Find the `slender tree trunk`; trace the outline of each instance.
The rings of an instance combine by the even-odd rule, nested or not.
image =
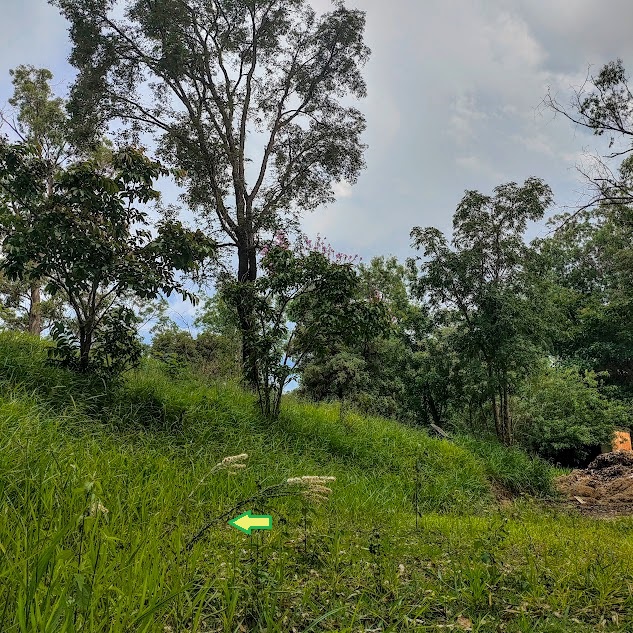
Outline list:
[[[80,356],[79,363],[79,370],[82,372],[87,372],[89,367],[90,356],[89,356],[91,348],[93,332],[91,328],[85,325],[81,325],[79,328]]]
[[[30,302],[28,318],[28,332],[39,337],[42,329],[41,322],[41,307],[40,284],[37,282],[32,282],[30,289]]]
[[[495,428],[495,432],[498,438],[502,441],[503,434],[500,419],[496,396],[493,394],[491,397],[490,402],[492,410]]]
[[[497,416],[499,421],[500,433],[498,433],[499,439],[506,445],[511,445],[513,441],[512,428],[512,424],[509,405],[509,392],[507,383],[504,378],[503,384],[498,387],[499,403],[499,408]]]
[[[501,413],[502,406],[501,405],[501,400],[498,404],[496,393],[495,395],[496,388],[493,387],[494,383],[494,373],[492,365],[489,361],[487,364],[487,370],[489,383],[488,387],[490,395],[490,400],[493,416],[496,435],[504,443],[503,423]]]
[[[438,411],[434,400],[431,395],[427,394],[425,397],[431,416],[433,420],[436,425],[441,426],[441,418]]]
[[[472,397],[470,397],[468,401],[468,411],[469,427],[472,433],[473,427],[473,414]]]
[[[513,439],[512,421],[510,413],[509,400],[509,393],[507,381],[504,380],[503,392],[504,398],[503,400],[504,404],[503,413],[504,425],[506,433],[507,444],[510,445],[513,443],[514,437]]]
[[[258,379],[256,351],[252,343],[254,324],[253,306],[249,304],[248,293],[242,293],[242,297],[237,307],[238,317],[242,338],[242,355],[243,377],[247,386],[253,390],[257,389]],[[257,265],[254,244],[254,236],[244,232],[240,237],[241,244],[238,245],[238,282],[243,283],[255,282],[257,274]]]
[[[498,388],[499,402],[499,413],[498,413],[501,432],[500,438],[503,444],[506,445],[508,444],[507,437],[507,429],[505,417],[505,413],[504,392],[501,386]]]
[[[30,301],[28,327],[29,333],[40,337],[42,329],[41,308],[41,285],[39,281],[32,281],[30,289]],[[46,178],[47,198],[51,197],[53,190],[53,175],[52,168]]]

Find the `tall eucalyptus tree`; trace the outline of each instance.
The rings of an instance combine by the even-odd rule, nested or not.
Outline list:
[[[332,10],[318,16],[306,0],[134,0],[123,3],[112,0],[50,0],[69,21],[73,48],[69,61],[80,71],[71,92],[69,107],[78,137],[97,139],[111,121],[122,122],[132,141],[149,132],[155,134],[162,158],[184,170],[185,202],[237,252],[237,281],[250,283],[257,278],[257,252],[264,232],[296,225],[301,212],[334,200],[333,183],[342,180],[354,182],[364,165],[361,135],[365,128],[364,114],[350,104],[349,97],[365,97],[367,88],[360,69],[371,53],[363,41],[365,13],[345,7],[343,0],[335,0]],[[246,304],[239,305],[240,328],[245,335],[252,327],[252,313]],[[246,377],[253,382],[255,375],[253,352],[246,343],[243,352]]]

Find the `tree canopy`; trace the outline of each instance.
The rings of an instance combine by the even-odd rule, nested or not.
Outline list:
[[[199,214],[218,241],[237,249],[237,281],[254,281],[257,276],[257,253],[263,232],[293,226],[299,213],[334,199],[333,181],[355,181],[364,164],[361,137],[366,121],[359,110],[343,103],[346,96],[363,97],[367,89],[360,71],[370,52],[363,40],[365,17],[362,11],[346,8],[342,0],[336,1],[334,10],[318,16],[305,0],[161,0],[154,2],[134,0],[121,12],[114,3],[101,0],[50,0],[69,21],[73,49],[69,60],[80,71],[71,92],[69,107],[76,137],[96,140],[111,121],[120,120],[134,141],[147,131],[159,140],[160,157],[184,170],[185,200]],[[240,330],[245,337],[253,326],[253,316],[239,304]],[[256,381],[253,354],[245,341],[244,366],[252,368],[247,377],[253,387]]]
[[[146,203],[157,198],[159,193],[151,187],[153,180],[168,171],[158,163],[150,160],[138,149],[128,148],[114,152],[105,165],[94,159],[77,162],[56,175],[51,194],[44,197],[42,179],[37,176],[47,168],[31,145],[2,143],[0,147],[0,178],[11,193],[8,204],[1,207],[1,220],[4,233],[2,271],[11,279],[20,279],[27,275],[42,280],[51,295],[61,294],[74,310],[78,338],[74,349],[74,336],[61,324],[54,329],[55,338],[62,342],[66,361],[83,371],[88,370],[91,363],[91,348],[101,325],[112,331],[122,325],[129,332],[132,322],[131,310],[125,308],[125,300],[134,297],[153,299],[161,292],[169,294],[176,290],[185,298],[195,298],[176,276],[176,271],[194,272],[213,251],[213,244],[198,231],[189,231],[179,222],[167,219],[159,222],[154,237],[148,228],[147,213],[136,208],[135,203]],[[113,346],[119,336],[102,337],[102,347]],[[28,215],[20,212],[23,205],[35,207],[38,212]],[[111,361],[118,354],[108,352]],[[110,318],[118,309],[118,319]]]

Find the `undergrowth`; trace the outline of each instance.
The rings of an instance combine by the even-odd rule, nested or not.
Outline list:
[[[496,507],[490,485],[493,480],[516,492],[550,494],[551,471],[519,452],[463,437],[452,443],[385,420],[348,414],[341,422],[337,407],[311,405],[288,398],[277,422],[259,417],[253,398],[234,385],[207,385],[200,380],[165,375],[157,364],[148,362],[112,390],[43,364],[44,345],[26,337],[0,336],[0,630],[15,633],[54,631],[206,631],[329,632],[470,630],[475,631],[627,631],[633,629],[632,520],[601,522],[546,509],[528,495],[503,508]],[[334,476],[328,500],[318,505],[287,487],[286,479],[308,475]],[[232,507],[273,516],[273,529],[248,536],[226,525],[226,514]],[[227,455],[245,455],[246,468],[233,471],[217,467]]]

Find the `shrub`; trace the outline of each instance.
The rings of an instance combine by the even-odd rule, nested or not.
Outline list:
[[[487,439],[475,438],[469,435],[457,435],[453,438],[457,445],[467,450],[478,458],[484,466],[486,475],[494,482],[501,485],[509,492],[515,494],[525,493],[540,496],[552,494],[552,482],[553,470],[552,466],[539,457],[532,457],[519,447],[513,446],[509,447],[501,444],[495,436]]]
[[[239,342],[223,335],[201,332],[195,340],[189,332],[181,330],[169,330],[158,333],[153,339],[150,351],[151,355],[166,365],[167,370],[171,375],[175,375],[188,368],[214,378],[229,378],[238,377],[240,373],[239,356]]]
[[[549,367],[540,371],[524,384],[515,404],[516,439],[527,449],[547,459],[573,465],[582,464],[590,455],[593,447],[610,441],[615,427],[627,423],[628,409],[621,403],[608,399],[599,390],[599,375],[590,371],[580,373],[576,367]]]

